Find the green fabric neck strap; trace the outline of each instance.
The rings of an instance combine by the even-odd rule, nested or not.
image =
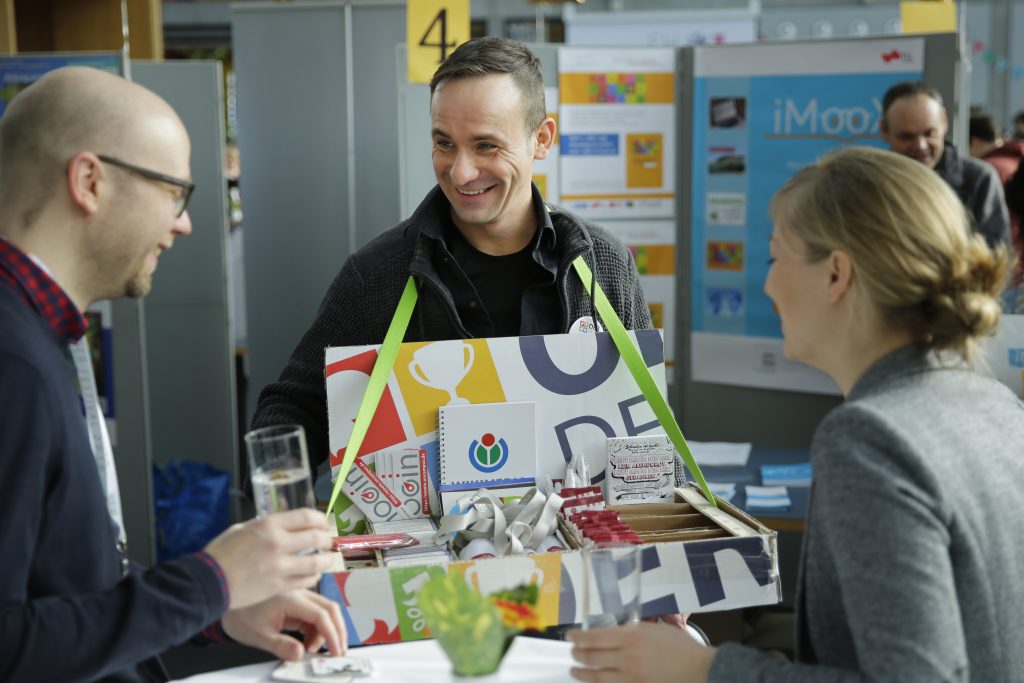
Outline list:
[[[418,297],[414,279],[410,276],[381,347],[356,417],[354,427],[338,475],[335,479],[328,507],[328,516],[333,512],[345,480],[365,437],[388,380]],[[670,408],[659,390],[651,373],[600,286],[595,279],[593,296],[598,313],[605,323],[620,354],[662,426],[707,498],[713,505],[717,505]],[[573,264],[586,290],[591,286],[592,272],[580,255]]]
[[[343,484],[358,453],[383,393],[413,312],[418,296],[414,278],[410,276],[402,295],[381,347],[357,414],[353,430],[337,477],[334,482],[328,508],[328,517],[334,510]]]
[[[659,390],[651,373],[635,345],[630,339],[623,325],[599,284],[592,277],[592,272],[581,255],[574,260],[573,265],[587,290],[593,281],[595,291],[591,292],[598,312],[605,324],[620,354],[676,450],[682,457],[687,468],[695,478],[709,502],[718,506],[666,400]]]

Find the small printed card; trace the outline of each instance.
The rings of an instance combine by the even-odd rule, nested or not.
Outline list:
[[[633,437],[612,437],[607,439],[608,464],[606,482],[606,499],[609,504],[630,504],[674,501],[674,488],[676,452],[667,436],[637,436]]]
[[[429,474],[427,453],[420,449],[403,449],[397,450],[382,451],[376,454],[376,475],[401,503],[407,514],[412,517],[428,517],[438,506],[438,498]]]
[[[412,517],[403,506],[401,501],[377,475],[377,459],[382,453],[364,455],[356,459],[345,480],[342,491],[364,514],[367,520],[372,522],[381,521],[392,521],[398,519],[407,519]]]

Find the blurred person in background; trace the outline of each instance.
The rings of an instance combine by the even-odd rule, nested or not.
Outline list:
[[[884,95],[882,104],[883,114],[879,125],[882,137],[893,151],[913,159],[932,169],[953,188],[973,220],[969,223],[973,229],[982,235],[991,248],[1010,242],[1009,218],[998,176],[991,167],[975,159],[963,156],[948,138],[948,121],[941,95],[937,89],[920,81],[907,81],[892,86]]]

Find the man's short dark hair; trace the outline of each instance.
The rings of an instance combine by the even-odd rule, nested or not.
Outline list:
[[[546,110],[543,79],[540,67],[540,61],[524,44],[507,38],[490,36],[472,40],[459,45],[438,68],[430,82],[431,98],[439,84],[447,80],[478,77],[494,74],[510,74],[519,88],[524,119],[528,133],[532,133],[546,117]]]
[[[1013,121],[1014,125],[1024,124],[1024,109],[1015,114]]]
[[[933,99],[941,106],[943,106],[943,99],[938,89],[922,81],[903,81],[889,88],[883,97],[882,106],[882,115],[885,119],[889,110],[895,101],[903,98],[921,95],[925,95]]]
[[[997,136],[997,131],[994,119],[989,114],[979,113],[971,116],[969,123],[969,139],[976,138],[987,143],[995,143]]]

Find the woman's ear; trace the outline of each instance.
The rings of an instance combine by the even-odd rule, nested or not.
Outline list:
[[[828,299],[830,303],[838,303],[848,294],[853,284],[853,268],[852,261],[847,253],[841,250],[835,250],[828,256],[829,266],[829,276]]]

